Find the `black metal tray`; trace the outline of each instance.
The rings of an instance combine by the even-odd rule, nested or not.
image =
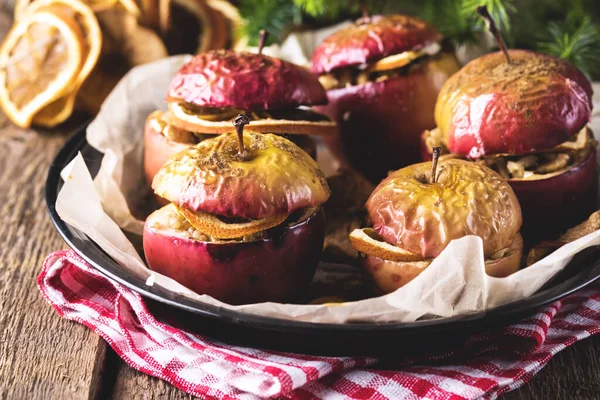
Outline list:
[[[252,315],[192,300],[165,290],[158,286],[146,286],[144,280],[130,274],[122,268],[85,234],[62,221],[55,210],[57,195],[63,183],[59,172],[81,151],[93,177],[97,173],[103,155],[87,144],[84,126],[68,141],[56,157],[49,170],[46,186],[46,201],[50,217],[57,230],[69,246],[101,273],[146,297],[150,308],[160,320],[224,342],[277,350],[324,355],[343,355],[350,356],[365,355],[412,356],[424,353],[441,352],[461,346],[470,335],[515,322],[568,295],[586,286],[600,278],[600,248],[591,248],[577,255],[559,276],[555,277],[537,293],[523,300],[484,311],[455,317],[405,323],[374,323],[324,324],[295,321]]]

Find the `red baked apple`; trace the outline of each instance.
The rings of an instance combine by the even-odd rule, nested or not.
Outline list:
[[[354,230],[349,237],[353,247],[363,254],[363,267],[372,278],[376,286],[384,293],[392,292],[415,278],[444,250],[451,241],[469,235],[479,236],[482,240],[487,274],[497,277],[504,277],[518,270],[521,262],[523,243],[519,232],[522,224],[521,211],[515,193],[501,176],[487,167],[457,159],[441,160],[437,166],[439,153],[432,162],[419,163],[393,172],[376,187],[365,205],[373,227]]]
[[[307,70],[297,65],[259,53],[237,52],[230,50],[216,50],[199,54],[183,66],[173,78],[166,99],[169,111],[162,117],[172,128],[185,133],[184,137],[197,141],[212,135],[231,131],[231,119],[241,112],[252,118],[251,129],[256,132],[281,134],[285,136],[316,158],[316,144],[310,135],[334,135],[337,130],[336,124],[324,116],[310,110],[309,106],[327,104],[327,96],[318,79]],[[163,146],[159,148],[148,146],[146,154],[147,172],[173,154],[179,146]],[[178,140],[166,136],[173,142]],[[152,177],[149,173],[149,183]]]
[[[489,54],[471,62],[445,83],[436,106],[437,129],[424,132],[422,139],[422,153],[425,159],[430,158],[432,146],[442,145],[453,156],[471,160],[486,165],[501,174],[512,186],[521,204],[524,219],[523,236],[528,244],[551,238],[582,220],[597,208],[596,159],[596,145],[591,130],[586,126],[591,116],[591,85],[582,73],[567,62],[550,56],[522,50],[509,50],[510,64],[501,52]]]
[[[419,161],[419,137],[422,131],[435,127],[434,108],[438,93],[444,83],[460,66],[452,53],[443,48],[441,34],[428,24],[415,18],[401,15],[363,17],[352,25],[337,32],[323,41],[314,52],[312,58],[312,69],[327,90],[328,105],[313,108],[327,115],[339,124],[339,136],[325,138],[335,155],[361,172],[373,182],[378,182],[390,171]]]
[[[143,238],[145,255],[149,268],[174,279],[198,293],[207,294],[228,303],[241,304],[268,301],[295,301],[306,291],[318,264],[324,240],[324,218],[320,206],[329,199],[330,191],[325,178],[314,160],[292,142],[280,136],[249,131],[243,132],[243,126],[248,121],[241,114],[236,120],[237,132],[230,132],[211,139],[207,139],[172,156],[157,173],[153,182],[153,189],[157,195],[173,203],[153,213],[145,222]]]

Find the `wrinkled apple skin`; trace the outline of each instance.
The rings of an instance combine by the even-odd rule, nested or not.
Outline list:
[[[511,64],[507,63],[504,55],[500,52],[489,54],[472,61],[446,82],[440,92],[435,111],[435,119],[444,136],[444,142],[452,153],[472,158],[493,154],[525,154],[552,148],[564,142],[586,125],[590,120],[592,89],[590,83],[580,70],[565,61],[551,56],[522,50],[510,50]]]
[[[540,241],[554,238],[567,229],[586,219],[589,215],[598,208],[597,203],[598,199],[596,157],[595,148],[584,161],[563,173],[549,178],[529,181],[512,179],[508,181],[518,198],[522,209],[523,217],[523,226],[522,233],[527,245],[534,244]]]
[[[324,174],[319,168],[315,160],[293,143],[283,137],[271,134],[262,134],[245,130],[243,136],[245,150],[251,157],[246,160],[240,159],[237,135],[232,132],[202,141],[198,144],[174,155],[156,174],[152,186],[156,194],[180,206],[195,211],[202,211],[222,216],[248,218],[261,218],[274,215],[289,214],[298,209],[320,205],[326,202],[331,193]]]
[[[417,18],[403,15],[373,15],[367,20],[361,19],[326,38],[314,51],[311,60],[311,71],[316,74],[328,73],[334,69],[363,64],[376,61],[387,56],[421,48],[432,42],[439,42],[442,38],[441,34],[429,24]]]
[[[286,302],[297,301],[306,293],[318,265],[324,239],[324,213],[320,211],[295,226],[287,227],[281,231],[270,231],[268,238],[251,242],[238,242],[220,243],[196,241],[171,235],[167,235],[162,231],[151,228],[147,222],[144,227],[143,243],[146,259],[150,269],[172,278],[197,293],[209,295],[219,300],[232,304],[245,304],[270,301],[277,302]]]
[[[388,172],[420,161],[420,136],[423,130],[435,128],[434,109],[439,91],[446,80],[460,68],[453,54],[445,53],[426,62],[423,67],[410,73],[406,76],[391,78],[381,82],[372,82],[347,88],[328,90],[329,105],[321,107],[314,107],[316,111],[326,115],[339,124],[339,143],[334,139],[328,139],[328,144],[336,156],[347,162],[374,183],[379,182]]]
[[[521,210],[514,192],[504,179],[491,169],[464,160],[452,159],[439,162],[437,169],[437,182],[431,183],[431,162],[415,164],[392,173],[377,186],[367,201],[366,206],[374,230],[389,243],[416,254],[421,254],[424,258],[437,257],[447,246],[451,240],[460,238],[466,235],[473,235],[481,237],[483,241],[484,255],[488,257],[511,245],[522,224]]]
[[[235,52],[231,50],[213,50],[197,55],[180,69],[173,79],[168,92],[167,101],[186,102],[201,107],[211,107],[215,108],[230,107],[248,110],[263,110],[325,104],[327,100],[326,92],[316,77],[308,70],[295,64],[261,54],[242,52]]]
[[[178,143],[167,138],[162,134],[154,129],[151,124],[146,123],[144,133],[144,165],[146,180],[150,186],[154,177],[158,171],[172,155],[195,144],[192,143]],[[314,159],[316,160],[317,149],[315,141],[311,137],[304,135],[288,135],[287,138],[296,144]]]

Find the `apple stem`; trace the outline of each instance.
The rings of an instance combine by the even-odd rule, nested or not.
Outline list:
[[[508,52],[506,44],[497,27],[495,23],[486,6],[479,6],[477,9],[477,13],[483,18],[486,24],[487,28],[494,37],[500,48],[504,54],[506,58],[508,64],[511,64],[511,60]]]
[[[442,150],[441,146],[433,146],[432,162],[431,179],[431,183],[436,183],[437,181],[437,167],[439,158]]]
[[[243,134],[244,126],[250,123],[249,119],[245,114],[240,114],[234,119],[233,124],[236,129],[238,141],[238,158],[243,161],[249,160],[251,156],[249,152],[246,151],[243,140]]]
[[[258,49],[258,54],[262,54],[263,48],[269,36],[269,32],[263,29],[261,29],[259,34]]]

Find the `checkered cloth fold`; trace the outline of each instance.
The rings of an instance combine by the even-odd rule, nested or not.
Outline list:
[[[235,399],[251,399],[263,397],[281,397],[293,399],[331,398],[378,399],[458,399],[495,398],[526,383],[558,352],[576,342],[600,331],[600,284],[579,292],[548,307],[537,315],[497,332],[473,336],[459,354],[454,352],[418,360],[404,360],[392,366],[387,362],[385,371],[378,359],[365,357],[321,357],[262,350],[229,345],[174,328],[157,321],[148,311],[140,295],[106,278],[71,251],[58,251],[47,257],[37,282],[42,294],[62,317],[82,323],[105,339],[118,355],[133,368],[166,381],[186,392],[202,398]]]

